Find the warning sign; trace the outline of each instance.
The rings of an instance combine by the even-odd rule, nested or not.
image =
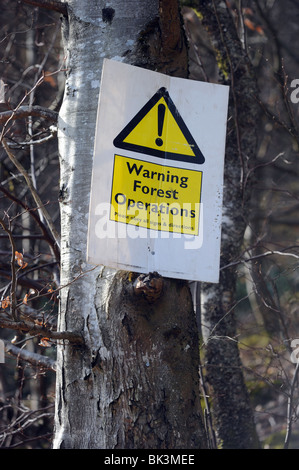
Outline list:
[[[158,272],[165,277],[218,283],[219,277],[224,159],[229,88],[226,86],[169,76],[114,60],[105,59],[101,81],[94,146],[90,202],[88,218],[88,236],[87,259],[88,263],[140,273]]]
[[[114,155],[113,183],[112,187],[110,220],[116,221],[156,230],[186,234],[198,235],[199,214],[202,176],[202,172],[156,164],[119,155]]]
[[[116,147],[162,158],[194,163],[203,164],[205,159],[192,136],[178,111],[165,87],[161,87],[155,94],[135,116],[113,141]]]

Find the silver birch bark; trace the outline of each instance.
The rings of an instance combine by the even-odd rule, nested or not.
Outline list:
[[[66,85],[64,98],[59,117],[59,148],[61,164],[61,285],[65,286],[61,291],[61,299],[59,329],[80,333],[84,339],[84,346],[75,346],[65,342],[58,346],[56,408],[54,448],[204,448],[206,443],[200,408],[198,385],[198,340],[190,292],[187,283],[165,279],[161,298],[152,305],[143,296],[135,297],[131,275],[104,267],[94,269],[86,264],[86,243],[93,147],[98,97],[103,57],[111,58],[181,76],[186,72],[186,58],[182,36],[180,31],[177,1],[137,0],[111,0],[108,7],[104,0],[71,0],[67,3],[68,17],[63,18],[63,26],[66,60]]]

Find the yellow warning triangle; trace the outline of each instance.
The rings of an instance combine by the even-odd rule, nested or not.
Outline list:
[[[156,156],[156,157],[202,164],[205,160],[203,155],[192,136],[165,88],[160,88],[157,92],[135,116],[114,140],[114,145],[117,147],[145,154]]]

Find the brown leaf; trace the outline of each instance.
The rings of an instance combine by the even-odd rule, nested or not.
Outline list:
[[[1,305],[2,308],[5,309],[9,306],[10,306],[10,299],[8,295],[6,298],[2,300]]]
[[[50,73],[49,75],[45,75],[44,78],[44,82],[48,83],[51,87],[55,88],[57,84],[55,79]]]
[[[51,345],[50,341],[49,343],[49,338],[45,337],[44,337],[40,339],[39,345],[43,347],[50,347]]]
[[[253,22],[247,18],[246,19],[245,17],[244,22],[248,29],[252,30],[253,31],[255,30],[255,26]]]
[[[27,267],[28,263],[24,262],[23,258],[23,254],[18,252],[19,251],[15,251],[15,260],[16,260],[18,265],[23,269],[26,267]]]

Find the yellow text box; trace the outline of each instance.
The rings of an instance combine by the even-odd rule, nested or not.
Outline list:
[[[199,225],[199,216],[201,197],[202,172],[198,171],[156,164],[115,154],[114,158],[113,181],[112,186],[110,220],[130,224],[149,229],[193,235],[198,235]]]

